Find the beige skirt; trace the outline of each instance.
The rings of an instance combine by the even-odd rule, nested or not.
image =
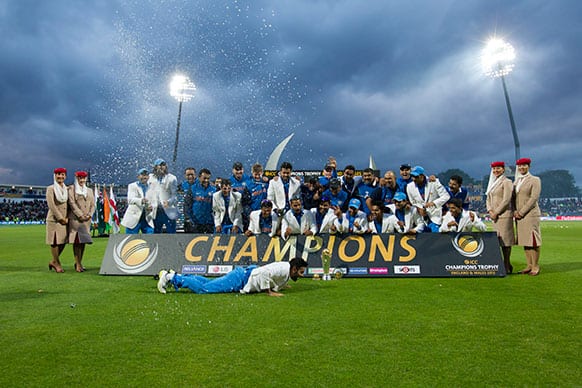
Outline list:
[[[513,222],[513,217],[505,217],[503,218],[498,218],[496,222],[493,223],[493,227],[497,234],[499,238],[501,246],[506,247],[510,247],[515,245],[515,236]]]

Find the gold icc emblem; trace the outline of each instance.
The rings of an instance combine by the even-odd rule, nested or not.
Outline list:
[[[482,238],[467,234],[457,234],[452,241],[452,245],[461,255],[472,258],[481,255],[484,249],[484,244]]]
[[[133,236],[128,236],[119,243],[115,245],[113,255],[114,260],[118,268],[124,272],[130,274],[140,273],[150,267],[156,259],[158,251],[158,244],[152,250],[147,242],[141,239],[137,239],[129,240]]]

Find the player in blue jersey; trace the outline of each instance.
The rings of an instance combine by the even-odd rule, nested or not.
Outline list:
[[[370,215],[370,210],[367,204],[368,199],[372,193],[376,188],[374,176],[374,170],[371,168],[366,168],[363,172],[362,177],[362,181],[356,188],[356,194],[361,202],[361,209],[366,215]]]
[[[399,171],[400,173],[400,177],[398,177],[396,182],[398,186],[400,192],[407,193],[406,188],[409,183],[412,182],[411,169],[411,165],[406,163],[401,165]]]
[[[348,208],[349,197],[346,191],[342,190],[340,180],[336,178],[330,181],[330,188],[322,193],[322,195],[330,199],[330,203],[331,207],[340,209],[345,212]]]
[[[469,203],[468,192],[466,188],[462,186],[463,180],[461,176],[457,175],[453,175],[449,178],[449,182],[447,187],[445,187],[451,198],[451,199],[456,198],[461,200],[463,210],[469,210]],[[446,206],[442,208],[444,212],[448,211]]]
[[[250,193],[251,199],[248,213],[256,210],[260,210],[262,201],[266,199],[267,195],[268,181],[265,180],[263,176],[263,166],[259,163],[257,163],[252,166],[252,175],[248,182],[248,189]],[[243,203],[243,212],[245,211]]]
[[[190,208],[189,217],[192,223],[192,229],[193,233],[205,233],[210,234],[214,232],[214,221],[212,209],[212,197],[216,190],[214,186],[210,185],[211,171],[205,168],[202,168],[199,173],[199,178],[190,190],[192,198],[192,204]]]

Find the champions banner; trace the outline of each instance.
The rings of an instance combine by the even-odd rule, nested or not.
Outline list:
[[[306,275],[322,274],[321,251],[326,248],[332,252],[331,272],[346,277],[502,277],[506,275],[500,252],[499,242],[495,232],[457,233],[439,234],[425,233],[414,236],[395,234],[367,235],[343,235],[293,236],[286,241],[280,238],[270,238],[265,235],[249,237],[242,235],[184,234],[111,235],[100,270],[101,275],[155,275],[162,269],[173,269],[177,272],[213,276],[223,275],[237,266],[245,266],[253,264],[263,265],[275,261],[287,261],[295,257],[301,257],[307,260],[309,267]]]

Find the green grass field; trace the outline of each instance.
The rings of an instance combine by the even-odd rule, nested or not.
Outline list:
[[[107,239],[98,239],[86,249],[86,273],[74,273],[71,247],[67,247],[62,258],[66,274],[48,272],[49,250],[44,244],[44,226],[0,226],[0,353],[2,364],[0,387],[25,386],[146,387],[151,386],[242,387],[311,386],[364,387],[413,386],[581,386],[582,258],[582,223],[544,222],[540,276],[513,275],[503,278],[347,279],[329,282],[301,279],[281,299],[260,295],[195,295],[186,292],[159,294],[152,277],[98,276]],[[514,248],[513,265],[518,270],[525,266],[522,249]]]

